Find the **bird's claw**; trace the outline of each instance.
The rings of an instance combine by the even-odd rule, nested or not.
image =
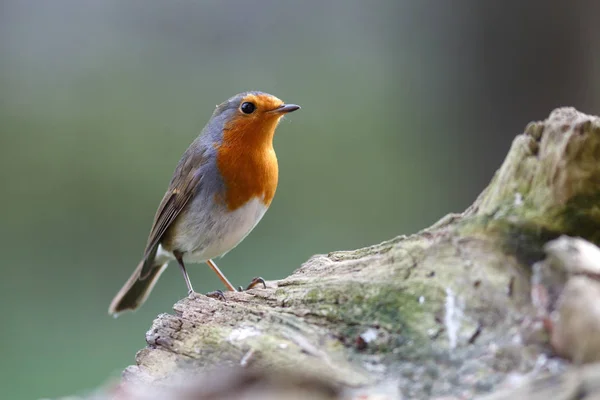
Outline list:
[[[267,288],[265,280],[261,277],[256,277],[254,278],[253,278],[249,285],[244,290],[240,285],[239,290],[240,291],[245,291],[252,289],[257,286],[257,285],[262,284],[264,289],[266,289]]]
[[[210,297],[218,300],[225,301],[226,301],[225,295],[224,295],[223,291],[219,290],[215,290],[217,291],[213,291],[206,294],[207,297]]]

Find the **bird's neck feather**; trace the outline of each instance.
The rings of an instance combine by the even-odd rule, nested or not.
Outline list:
[[[225,126],[222,142],[217,147],[217,164],[225,185],[225,192],[218,195],[220,201],[224,202],[229,210],[234,210],[242,206],[255,197],[261,200],[265,206],[269,206],[274,196],[278,181],[278,164],[273,145],[274,132],[278,121],[274,119],[260,124],[244,124],[239,122],[231,125],[236,129]]]

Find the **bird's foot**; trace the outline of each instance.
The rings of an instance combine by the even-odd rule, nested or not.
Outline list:
[[[238,289],[238,291],[246,291],[255,288],[257,285],[262,284],[264,289],[266,289],[267,288],[265,280],[261,277],[256,277],[254,278],[253,278],[249,285],[248,285],[245,290],[244,288],[240,286]]]
[[[215,290],[217,291],[213,291],[206,294],[207,297],[209,297],[223,301],[226,301],[226,299],[223,292],[220,290]]]
[[[192,290],[189,290],[188,293],[188,298],[191,300],[198,298],[202,296],[201,294],[196,292]]]

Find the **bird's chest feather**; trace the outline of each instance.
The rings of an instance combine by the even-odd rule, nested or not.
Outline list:
[[[254,151],[242,152],[231,146],[219,148],[217,154],[217,165],[220,176],[223,182],[222,189],[216,193],[208,190],[206,186],[201,186],[200,190],[176,220],[163,241],[163,247],[169,251],[177,250],[188,255],[183,259],[195,262],[220,256],[229,251],[245,238],[261,219],[271,203],[277,186],[278,176],[277,159],[272,148],[260,152]]]
[[[216,204],[207,207],[206,197],[198,196],[186,210],[183,217],[178,219],[175,225],[175,229],[170,230],[166,240],[162,244],[163,248],[169,252],[175,250],[184,253],[184,261],[199,262],[218,257],[223,255],[239,244],[253,229],[262,218],[268,209],[259,198],[254,198],[232,211]]]
[[[249,234],[262,218],[267,210],[267,207],[258,198],[254,198],[235,210],[221,213],[213,219],[212,224],[205,230],[203,235],[197,236],[188,255],[189,261],[200,261],[209,258],[215,258],[223,255],[235,247]]]
[[[224,183],[224,192],[216,195],[216,201],[225,205],[231,212],[243,206],[251,200],[256,198],[267,208],[270,204],[276,191],[278,180],[278,165],[276,156],[272,146],[261,146],[257,148],[248,147],[244,148],[234,145],[219,147],[217,155],[217,165]]]

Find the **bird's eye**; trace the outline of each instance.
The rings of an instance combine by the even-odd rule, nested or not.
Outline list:
[[[245,102],[241,104],[240,109],[243,113],[248,114],[250,114],[254,112],[256,108],[256,106],[251,102]]]

